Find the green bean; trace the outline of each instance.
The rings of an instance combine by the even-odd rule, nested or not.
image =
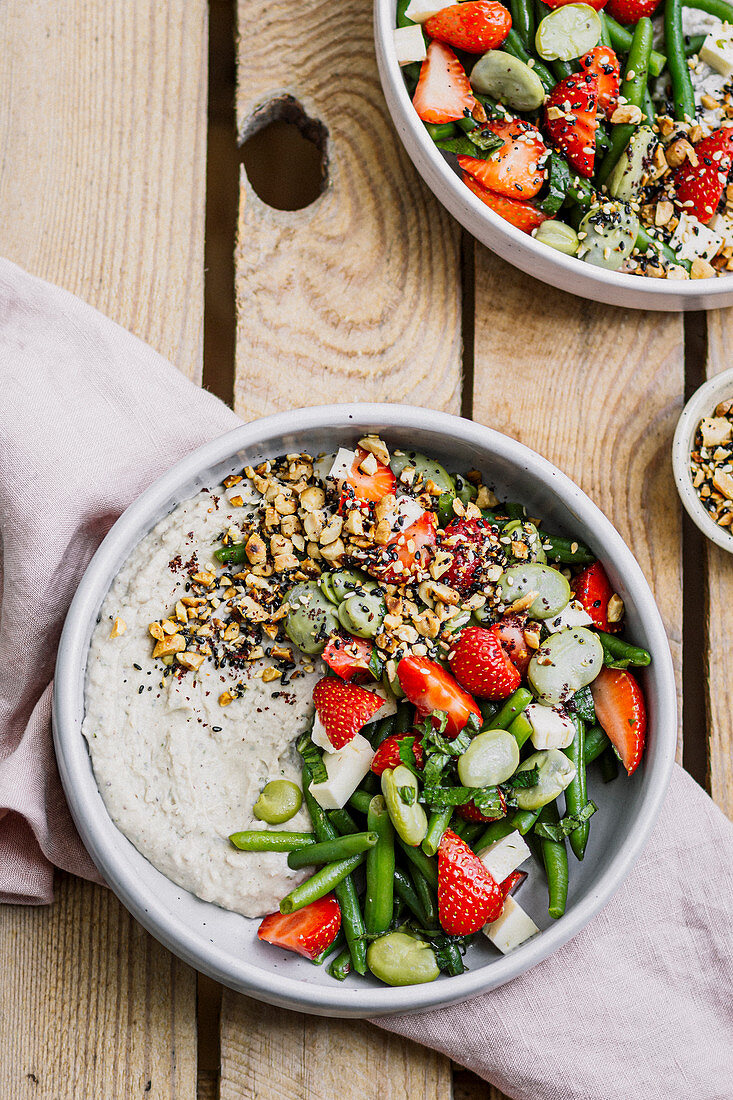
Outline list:
[[[405,871],[397,868],[394,873],[394,889],[396,894],[410,910],[419,923],[421,927],[427,927],[428,923],[427,916],[423,908],[412,881]]]
[[[394,727],[393,731],[395,735],[406,732],[413,726],[414,710],[413,705],[406,701],[403,701],[398,704]]]
[[[344,981],[348,975],[351,969],[352,957],[349,949],[347,946],[327,968],[328,974],[333,978],[339,981]]]
[[[390,715],[385,717],[375,724],[375,728],[370,740],[373,749],[378,748],[387,737],[391,736],[394,731],[396,715]]]
[[[456,121],[455,125],[462,131],[465,133],[469,133],[478,128],[478,122],[472,117],[466,116]]]
[[[537,810],[524,810],[515,812],[511,818],[511,822],[514,828],[518,830],[523,837],[532,829],[538,818],[541,811]]]
[[[378,838],[376,832],[370,831],[341,836],[336,839],[309,845],[290,852],[287,861],[290,868],[294,870],[317,864],[331,864],[345,860],[352,856],[365,853],[376,845]]]
[[[601,124],[599,125],[596,134],[595,141],[596,151],[598,154],[602,154],[606,152],[610,146],[610,136]]]
[[[691,266],[691,261],[679,258],[673,249],[664,241],[653,236],[648,229],[640,225],[635,243],[635,249],[644,254],[651,249],[670,263],[684,267],[689,270]]]
[[[694,36],[685,35],[685,54],[687,58],[698,54],[707,36],[705,35],[692,35]],[[733,8],[731,8],[731,17],[733,17]]]
[[[235,543],[227,546],[223,546],[215,551],[213,556],[219,561],[223,563],[236,564],[241,564],[247,559],[245,543]]]
[[[515,826],[509,818],[504,818],[500,820],[490,823],[472,846],[475,851],[479,852],[497,841],[507,836],[515,830]]]
[[[653,124],[656,116],[656,112],[648,86],[645,88],[642,109],[647,122],[651,125]]]
[[[371,770],[362,781],[361,788],[362,790],[372,796],[380,792],[380,784],[379,779]]]
[[[368,827],[377,838],[377,844],[367,853],[366,870],[366,891],[364,907],[364,917],[367,934],[371,935],[386,932],[393,917],[395,860],[394,839],[394,831],[383,796],[375,796],[371,801],[368,813]]]
[[[397,837],[397,843],[409,861],[426,879],[433,888],[437,890],[438,878],[437,862],[435,858],[428,857],[420,848],[412,847],[406,844],[401,838]]]
[[[348,801],[352,807],[362,814],[367,815],[372,795],[365,791],[359,789],[352,794]]]
[[[355,885],[350,875],[336,886],[334,892],[341,910],[342,924],[354,969],[360,974],[366,974],[365,926]],[[337,836],[336,829],[311,794],[310,787],[312,777],[310,769],[306,764],[303,769],[303,779],[302,786],[306,805],[311,817],[316,838],[320,842],[335,840]],[[353,857],[360,860],[364,857]]]
[[[612,747],[610,745],[600,756],[600,763],[601,773],[604,783],[609,783],[616,779],[618,775],[618,759]]]
[[[520,687],[507,699],[500,710],[491,721],[490,729],[497,729],[508,730],[512,723],[533,699],[532,693],[528,689]]]
[[[706,12],[720,19],[724,22],[733,23],[733,6],[724,0],[685,0],[684,6],[692,8]]]
[[[422,907],[425,913],[427,923],[426,927],[430,928],[439,926],[437,907],[437,903],[430,886],[425,878],[421,873],[418,872],[413,875],[413,880],[414,886]]]
[[[460,838],[465,840],[469,827],[471,823],[463,819],[459,819],[452,824],[452,829]]]
[[[316,843],[316,839],[313,833],[263,830],[251,830],[230,834],[229,841],[240,850],[261,852],[272,851],[290,852]]]
[[[328,812],[328,817],[337,830],[342,836],[355,834],[362,831],[354,819],[345,808]]]
[[[443,835],[450,823],[453,811],[452,806],[446,809],[432,812],[429,819],[428,831],[422,842],[422,848],[426,855],[433,856],[436,854]]]
[[[598,725],[594,725],[586,730],[585,736],[584,753],[583,758],[586,766],[596,760],[610,745],[610,741],[604,730]]]
[[[664,8],[664,23],[665,45],[668,58],[668,68],[671,79],[675,118],[681,121],[695,121],[695,104],[694,93],[688,64],[684,49],[684,38],[682,28],[682,0],[666,0]]]
[[[558,82],[572,76],[575,71],[572,64],[570,62],[557,59],[550,63],[552,70],[558,81]]]
[[[456,131],[455,124],[451,123],[436,124],[424,123],[426,130],[433,141],[445,140],[454,136]]]
[[[533,727],[523,713],[521,713],[511,722],[508,732],[515,738],[520,750],[526,742],[531,736],[533,732]]]
[[[636,25],[627,60],[621,90],[628,104],[641,108],[644,100],[644,93],[647,86],[649,61],[652,45],[652,24],[650,18],[642,17]],[[597,173],[598,184],[604,184],[622,153],[626,148],[636,128],[634,124],[622,124],[614,125],[611,135],[611,145]]]
[[[577,774],[565,790],[566,810],[568,814],[577,814],[585,807],[587,800],[586,769],[585,760],[585,722],[577,715],[573,715],[572,720],[575,727],[575,736],[573,742],[564,750],[569,759],[575,764]],[[587,820],[569,835],[570,846],[578,860],[583,859],[590,831],[590,824]]]
[[[512,27],[515,28],[525,47],[529,49],[534,42],[535,26],[534,13],[532,7],[531,0],[510,0],[510,8],[512,19]]]
[[[550,916],[554,919],[561,917],[565,911],[568,889],[569,873],[566,847],[564,841],[558,842],[542,837],[541,842],[541,851],[547,879],[549,900],[548,911]],[[540,821],[556,824],[560,821],[556,803],[549,803],[542,810],[539,816]]]
[[[439,526],[445,528],[455,517],[453,510],[453,502],[455,499],[455,493],[446,490],[439,498],[437,507]]]
[[[289,914],[323,897],[332,891],[344,881],[366,858],[363,853],[324,866],[312,876],[284,897],[280,903],[280,913]]]
[[[413,21],[406,16],[406,10],[411,0],[397,0],[396,11],[396,24],[399,28],[413,26]]]
[[[598,13],[601,23],[601,38],[599,44],[608,47],[612,47],[611,37],[608,26],[605,20],[603,11],[599,11]]]
[[[646,667],[651,663],[651,654],[645,648],[633,646],[617,636],[598,630],[597,633],[605,653],[615,661],[624,660],[635,666]]]
[[[338,951],[340,951],[345,944],[345,938],[342,930],[339,930],[338,934],[331,944],[327,947],[317,956],[312,961],[314,965],[322,965],[326,958]]]
[[[605,11],[599,13],[602,22],[606,27],[610,39],[610,43],[615,52],[619,54],[627,54],[632,46],[632,31],[620,24]],[[649,73],[654,77],[660,76],[667,63],[667,57],[652,49],[649,60]]]
[[[596,560],[595,556],[589,548],[577,540],[549,534],[540,530],[540,537],[548,559],[557,563],[568,564],[589,564]],[[591,185],[587,181],[578,179],[574,183],[577,196],[573,195],[576,201],[583,205],[587,204],[580,199],[588,194],[588,205],[590,205],[592,192]]]
[[[533,68],[540,80],[546,92],[551,92],[557,82],[554,76],[542,62],[538,61],[529,53],[517,32],[512,27],[502,46],[504,51],[516,57]]]
[[[482,726],[489,723],[497,713],[499,708],[497,704],[489,700],[479,700],[478,703],[482,718]]]

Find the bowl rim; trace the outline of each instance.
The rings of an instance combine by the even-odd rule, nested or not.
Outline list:
[[[549,263],[570,277],[574,275],[596,287],[628,292],[633,290],[643,300],[638,308],[675,308],[670,305],[661,305],[666,298],[708,299],[730,295],[733,291],[733,274],[705,280],[644,279],[636,275],[606,270],[551,249],[503,219],[486,205],[464,184],[430,139],[414,111],[401,74],[393,40],[395,0],[374,0],[374,33],[378,56],[383,51],[387,64],[379,67],[382,81],[387,81],[400,107],[401,121],[407,128],[433,172],[451,193],[454,201],[465,211],[487,223],[495,232],[506,237],[517,250]],[[712,285],[701,288],[700,282]],[[704,308],[716,308],[714,304]],[[579,288],[575,293],[583,294]]]
[[[689,459],[696,429],[702,417],[709,414],[725,391],[733,398],[733,367],[711,378],[696,389],[686,403],[679,417],[672,442],[672,460],[675,484],[683,506],[694,523],[707,538],[728,553],[733,553],[733,534],[729,529],[721,528],[707,512],[692,484]]]
[[[659,611],[638,563],[608,518],[569,477],[531,449],[497,431],[447,413],[398,404],[358,403],[320,406],[283,412],[237,427],[198,448],[157,479],[121,514],[91,559],[70,606],[59,643],[53,699],[54,740],[61,779],[76,826],[98,869],[125,906],[151,934],[187,963],[232,988],[280,1006],[317,1014],[362,1017],[420,1011],[461,1001],[508,981],[539,963],[574,936],[606,904],[630,872],[647,841],[661,808],[671,777],[676,748],[677,726],[676,688],[670,650]],[[582,522],[595,525],[599,542],[621,562],[624,577],[643,615],[659,685],[656,734],[647,765],[650,770],[633,833],[602,869],[593,887],[562,919],[512,953],[475,970],[426,985],[358,990],[314,985],[237,959],[234,967],[230,956],[166,909],[137,879],[119,845],[120,832],[107,813],[97,813],[99,796],[81,726],[84,693],[83,676],[88,647],[87,625],[120,567],[118,545],[139,541],[141,529],[150,530],[153,516],[176,495],[177,488],[246,447],[265,445],[274,436],[330,429],[343,432],[346,423],[354,428],[422,428],[499,452],[505,461],[531,472]]]

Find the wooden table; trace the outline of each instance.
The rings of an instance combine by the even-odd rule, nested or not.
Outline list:
[[[733,327],[731,310],[702,315],[626,313],[567,296],[522,275],[473,242],[433,199],[410,166],[387,117],[373,57],[369,4],[363,0],[240,0],[236,126],[242,136],[269,114],[283,117],[282,93],[291,94],[327,132],[327,184],[318,201],[296,212],[271,209],[258,198],[239,162],[234,119],[234,0],[6,0],[0,7],[0,253],[83,297],[171,358],[187,374],[216,388],[246,420],[292,406],[358,398],[412,402],[470,415],[533,446],[577,480],[615,522],[641,561],[665,618],[681,690],[685,686],[685,761],[727,811],[733,811],[733,773],[728,762],[733,724],[733,663],[730,646],[719,645],[733,594],[733,564],[683,522],[670,470],[669,443],[685,391],[729,364]],[[62,875],[53,908],[0,910],[0,1096],[5,1100],[92,1100],[233,1098],[465,1098],[499,1094],[437,1055],[357,1023],[319,1020],[268,1008],[202,980],[149,937],[109,892]],[[279,180],[280,190],[297,193],[306,170],[297,166]],[[259,163],[274,190],[279,169]]]

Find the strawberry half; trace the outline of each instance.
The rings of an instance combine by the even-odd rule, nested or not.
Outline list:
[[[449,935],[469,935],[480,930],[485,924],[498,918],[503,908],[504,898],[501,888],[479,858],[458,835],[449,829],[443,834],[438,851],[438,908],[440,924]]]
[[[485,580],[482,574],[485,566],[492,565],[496,550],[500,545],[498,541],[498,529],[487,520],[481,519],[457,519],[450,522],[446,528],[441,540],[441,549],[452,554],[452,561],[449,568],[441,578],[443,582],[456,589],[463,595],[467,595],[482,588]]]
[[[549,217],[528,202],[519,201],[499,194],[486,188],[472,176],[464,171],[462,178],[467,187],[486,205],[502,218],[523,232],[530,233]]]
[[[518,887],[527,876],[527,872],[516,870],[509,874],[499,885],[504,899]]]
[[[330,742],[336,750],[348,744],[369,720],[384,704],[384,699],[354,684],[344,682],[333,677],[325,677],[316,684],[313,690],[313,699],[316,711]]]
[[[605,632],[609,632],[608,611],[608,604],[613,594],[613,590],[604,568],[600,562],[596,562],[579,572],[570,584],[576,600],[580,602],[596,627]]]
[[[424,22],[424,30],[431,39],[446,43],[456,49],[471,53],[481,53],[499,46],[504,42],[511,28],[512,20],[509,11],[500,3],[495,0],[466,0],[468,1],[443,8]]]
[[[675,171],[674,182],[676,193],[675,201],[687,214],[696,217],[701,223],[707,223],[717,210],[733,159],[733,126],[728,126],[717,131],[695,144],[694,149],[699,163],[694,167],[688,159]]]
[[[371,765],[371,771],[379,777],[388,768],[394,769],[402,764],[399,752],[399,746],[401,741],[409,737],[414,738],[413,750],[418,769],[422,769],[424,757],[422,745],[420,741],[420,735],[414,731],[409,731],[387,737],[377,749]]]
[[[529,199],[536,195],[543,185],[546,175],[542,159],[547,157],[548,151],[539,130],[528,122],[518,119],[497,121],[488,121],[485,127],[502,139],[504,144],[485,160],[463,155],[457,157],[460,167],[493,192],[516,199]]]
[[[635,677],[626,670],[604,667],[591,686],[597,720],[611,741],[628,774],[634,774],[643,754],[647,724],[647,716],[643,694]]]
[[[595,153],[595,137],[598,124],[597,116],[598,106],[598,78],[592,71],[568,77],[559,82],[550,94],[546,102],[545,119],[545,128],[552,141],[565,155],[569,163],[581,175],[589,179],[593,174]]]
[[[341,924],[341,910],[333,894],[329,894],[290,914],[274,913],[267,915],[262,921],[258,930],[258,938],[271,944],[291,951],[313,960],[333,942],[339,931]]]
[[[365,566],[366,570],[373,575],[388,583],[406,584],[412,577],[426,570],[431,559],[431,549],[437,541],[437,519],[434,512],[425,511],[421,517],[403,531],[395,535],[382,550],[377,561]]]
[[[502,818],[489,817],[476,808],[474,800],[456,807],[457,814],[463,819],[473,823],[489,823]],[[504,811],[502,817],[506,815],[506,799],[501,789],[497,788],[500,801]]]
[[[369,664],[374,650],[373,642],[344,633],[331,636],[322,654],[322,658],[335,674],[346,681],[369,679],[370,674]]]
[[[436,711],[446,712],[448,718],[444,736],[454,738],[464,727],[473,713],[481,722],[481,714],[474,700],[442,666],[426,658],[409,655],[403,658],[398,665],[397,672],[401,687],[409,700],[424,718]]]
[[[428,45],[426,57],[422,64],[419,79],[413,99],[413,104],[418,115],[424,122],[439,124],[462,119],[467,112],[471,113],[476,102],[467,76],[460,62],[448,45],[434,40]]]
[[[651,17],[660,4],[660,0],[608,0],[606,10],[614,19],[623,24],[635,24],[643,17]]]
[[[491,627],[505,650],[511,662],[517,669],[521,678],[525,675],[532,655],[527,645],[524,635],[525,618],[517,614],[505,616]]]
[[[595,74],[598,82],[598,113],[609,118],[617,106],[621,79],[619,61],[614,51],[609,47],[600,45],[593,48],[580,59],[581,68],[586,72]]]
[[[342,484],[342,493],[346,493],[350,496],[359,500],[375,502],[380,500],[383,496],[394,492],[396,481],[395,476],[390,467],[385,465],[372,456],[376,465],[376,470],[372,473],[367,473],[361,469],[361,463],[368,458],[368,452],[358,447],[355,452],[355,457],[348,475]]]
[[[459,683],[476,697],[494,700],[506,699],[521,683],[521,675],[510,659],[496,631],[492,628],[470,627],[462,632],[453,647],[449,660],[451,669]]]

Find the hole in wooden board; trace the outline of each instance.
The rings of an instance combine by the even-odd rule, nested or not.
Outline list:
[[[242,160],[250,183],[257,195],[266,205],[279,210],[299,210],[311,205],[324,191],[328,183],[327,130],[323,124],[308,117],[298,101],[289,96],[275,100],[259,109],[249,122],[242,148]]]

